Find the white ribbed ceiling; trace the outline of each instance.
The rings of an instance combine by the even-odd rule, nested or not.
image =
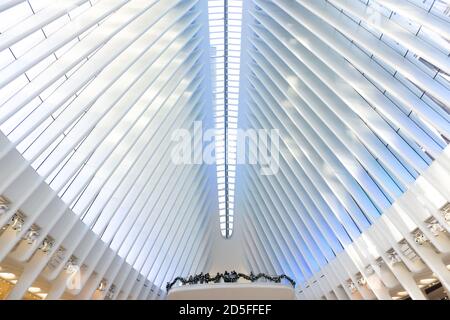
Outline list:
[[[217,200],[210,196],[215,182],[205,166],[175,165],[170,159],[174,145],[170,137],[177,128],[191,129],[193,121],[203,121],[207,124],[211,118],[205,90],[209,69],[202,61],[207,54],[207,31],[205,21],[205,4],[195,0],[183,1],[167,0],[161,1],[121,0],[87,1],[78,0],[54,1],[11,1],[11,8],[0,14],[0,58],[0,128],[36,171],[71,209],[105,242],[129,263],[159,286],[163,287],[166,281],[182,272],[191,272],[200,266],[192,264],[196,255],[186,256],[186,252],[199,244],[207,230],[208,212],[215,208]]]
[[[450,92],[450,30],[449,7],[445,1],[375,1],[337,0],[323,1],[255,0],[248,3],[245,10],[242,59],[247,63],[241,70],[245,92],[241,93],[240,126],[246,129],[252,128],[279,129],[281,137],[278,175],[262,176],[255,166],[240,167],[237,178],[237,211],[245,228],[247,255],[253,269],[294,275],[299,282],[309,279],[366,230],[398,199],[441,153],[450,140],[449,110]]]
[[[96,247],[72,225],[47,222],[53,198],[42,200],[35,195],[42,180],[87,227],[135,270],[159,289],[176,276],[209,271],[219,241],[228,241],[240,250],[224,249],[223,255],[238,255],[248,271],[290,275],[304,288],[354,243],[365,237],[371,227],[423,178],[430,166],[440,159],[450,140],[450,2],[442,0],[238,0],[147,0],[5,0],[0,2],[0,130],[9,143],[0,150],[0,161],[6,161],[12,152],[20,152],[25,160],[1,176],[0,195],[10,206],[0,217],[2,226],[19,210],[25,214],[27,226],[37,225],[43,233],[66,245],[66,261],[73,255],[87,265]],[[257,165],[236,165],[236,128],[280,130],[279,169],[275,175],[261,175]],[[193,130],[194,121],[202,121],[204,129],[217,129],[217,164],[175,164],[171,158],[174,144],[170,137],[179,129]],[[25,235],[26,227],[14,237],[0,233],[0,262]],[[394,244],[406,231],[393,223],[381,238]],[[447,199],[449,192],[434,186],[427,201]],[[387,259],[382,241],[373,245],[374,259]],[[30,165],[42,179],[31,185],[25,177]],[[427,229],[417,221],[406,218],[397,223]],[[356,271],[343,267],[347,273],[339,285],[352,278]],[[63,292],[52,291],[51,297],[59,297]],[[122,289],[125,299],[132,288]],[[230,240],[213,236],[217,231]],[[430,268],[440,276],[443,270]]]

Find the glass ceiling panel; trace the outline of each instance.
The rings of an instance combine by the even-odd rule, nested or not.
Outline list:
[[[236,129],[237,118],[238,114],[239,84],[241,23],[242,17],[242,0],[209,0],[208,4],[210,43],[213,79],[215,79],[213,85],[215,106],[216,136],[217,146],[216,153],[220,228],[223,237],[228,238],[232,235],[233,225],[234,193],[229,191],[234,189],[234,180],[228,179],[235,176],[236,154],[236,133],[229,129]]]

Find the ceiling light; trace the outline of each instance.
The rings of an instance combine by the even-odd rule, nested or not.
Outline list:
[[[401,291],[397,292],[397,295],[401,297],[404,297],[408,295],[409,294],[405,291]]]
[[[435,278],[423,278],[425,279],[421,279],[420,282],[422,284],[427,285],[435,282],[438,280]]]
[[[30,228],[24,237],[28,244],[32,244],[36,241],[40,234],[39,233],[36,229],[32,228]]]
[[[37,293],[41,292],[41,288],[37,287],[31,287],[27,290],[31,293]]]
[[[8,205],[7,205],[3,203],[4,204],[0,204],[0,215],[4,214],[9,208]]]
[[[20,232],[22,229],[24,222],[24,218],[21,214],[17,213],[12,217],[11,226],[11,228],[15,231]]]
[[[46,298],[48,294],[46,293],[37,293],[36,296],[41,297],[39,298],[45,299]]]
[[[352,282],[354,281],[349,281],[347,285],[348,285],[348,287],[352,293],[356,292],[357,290],[356,285]]]
[[[414,239],[415,243],[419,244],[417,245],[422,245],[428,241],[428,240],[424,234],[425,233],[423,233],[419,231],[415,234]]]
[[[106,279],[102,279],[102,280],[99,285],[97,289],[100,291],[105,291],[107,286],[107,282]]]
[[[47,236],[43,241],[40,247],[41,250],[45,253],[47,253],[53,248],[54,244],[54,239],[52,238],[53,237]]]
[[[433,234],[435,236],[439,236],[440,233],[445,231],[445,230],[437,221],[428,224],[428,227]]]
[[[372,265],[368,265],[365,270],[366,270],[367,274],[370,275],[374,274],[375,272],[375,271]]]
[[[360,277],[357,281],[358,285],[362,286],[366,285],[367,281],[366,280],[364,277]]]
[[[389,253],[388,258],[391,265],[401,262],[401,259],[397,253],[398,252],[392,251],[394,252]]]
[[[13,273],[4,272],[0,272],[0,278],[2,278],[6,280],[12,280],[16,278],[16,275]]]

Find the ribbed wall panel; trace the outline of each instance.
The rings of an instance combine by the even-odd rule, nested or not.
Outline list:
[[[344,288],[348,292],[340,297],[354,298],[355,291],[363,298],[392,298],[374,287],[349,292],[347,279],[358,279],[355,274],[364,274],[365,265],[361,268],[352,248],[358,243],[363,243],[361,252],[367,255],[368,235],[388,212],[416,216],[399,204],[416,186],[430,170],[429,166],[442,155],[450,140],[449,107],[450,86],[448,65],[450,20],[441,1],[420,4],[416,1],[351,1],[342,0],[324,1],[253,0],[244,7],[243,61],[247,62],[241,84],[240,125],[243,129],[280,129],[279,173],[263,177],[257,167],[249,165],[239,166],[236,204],[243,223],[248,261],[251,269],[273,273],[283,272],[294,276],[300,282],[303,298],[328,298],[341,294],[336,287]],[[405,218],[407,229],[402,228],[403,222],[384,230],[385,237],[400,240],[405,230],[408,237],[417,230],[429,231],[423,221]],[[345,274],[331,269],[330,264],[342,263],[346,256],[350,264],[344,263]],[[430,186],[443,205],[447,193],[436,186],[432,187]],[[448,237],[437,239],[447,244],[439,248],[443,257],[448,251]],[[436,207],[424,216],[442,218]],[[372,244],[374,251],[382,251],[382,245]],[[433,263],[422,256],[428,268]],[[382,259],[379,252],[372,260]],[[336,280],[342,281],[335,286],[330,283]]]
[[[0,261],[22,261],[26,269],[8,298],[20,298],[38,275],[42,274],[53,283],[47,297],[53,300],[68,292],[76,298],[155,298],[161,295],[166,282],[177,276],[206,269],[210,213],[217,209],[217,196],[210,194],[216,190],[214,173],[204,165],[178,165],[172,161],[172,134],[180,128],[192,130],[193,121],[203,121],[205,126],[212,124],[209,85],[209,67],[204,62],[208,49],[207,6],[204,1],[141,1],[115,0],[93,1],[72,0],[60,1],[8,1],[0,6],[0,128],[7,139],[0,150],[0,156],[6,164],[17,149],[25,159],[14,166],[1,182],[0,193],[9,203],[7,211],[0,216],[0,225],[8,227],[0,237]],[[67,262],[81,266],[81,291],[68,290],[65,286]],[[10,220],[19,209],[25,216],[23,228],[15,234],[10,233]],[[54,240],[52,249],[39,259],[34,258],[46,236]],[[29,245],[23,244],[30,228],[39,229],[39,237]],[[85,227],[63,218],[67,210],[83,222]],[[106,292],[114,285],[116,291],[105,296],[105,292],[96,290],[106,280]],[[51,262],[59,253],[60,261],[49,269]],[[25,178],[34,169],[38,176]]]

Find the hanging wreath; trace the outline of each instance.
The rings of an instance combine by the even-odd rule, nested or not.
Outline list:
[[[234,271],[230,272],[226,271],[223,273],[218,273],[212,278],[209,273],[204,274],[204,273],[197,274],[193,276],[192,275],[187,278],[184,278],[179,276],[175,278],[172,282],[167,282],[166,289],[167,293],[179,280],[182,285],[191,284],[217,283],[219,283],[223,278],[223,282],[228,283],[236,282],[241,278],[249,281],[254,282],[262,278],[276,283],[280,283],[282,279],[287,280],[294,288],[296,284],[294,280],[284,274],[276,276],[271,276],[264,273],[260,273],[256,275],[252,272],[248,275]]]

